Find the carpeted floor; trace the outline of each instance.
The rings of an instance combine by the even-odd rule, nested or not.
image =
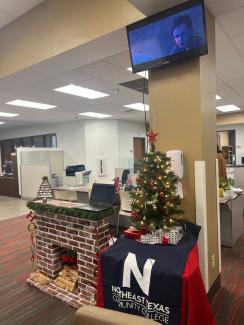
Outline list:
[[[0,311],[0,325],[67,325],[74,324],[74,316],[75,310],[71,307],[61,302],[55,298],[49,296],[26,284],[25,279],[34,269],[31,264],[30,259],[30,235],[27,230],[28,223],[24,216],[11,219],[0,222]]]
[[[74,316],[75,310],[62,302],[43,293],[25,284],[25,279],[34,269],[31,264],[30,259],[30,235],[27,230],[28,221],[24,217],[18,217],[0,222],[0,321],[0,325],[67,325],[74,324]],[[222,286],[212,302],[212,309],[218,325],[240,325],[244,324],[244,234],[234,248],[223,248],[222,253]]]
[[[218,325],[244,325],[244,234],[240,239],[239,239],[234,248],[222,247],[222,262],[221,283],[221,287],[215,296],[212,302],[211,307]]]

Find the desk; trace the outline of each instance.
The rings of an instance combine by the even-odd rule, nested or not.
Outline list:
[[[55,197],[59,200],[76,201],[82,203],[88,203],[91,190],[91,187],[90,187],[86,185],[78,187],[65,186],[54,188],[54,193]]]
[[[173,325],[214,325],[215,323],[210,310],[206,293],[199,269],[198,252],[196,242],[198,234],[196,230],[192,227],[191,229],[187,228],[185,235],[181,241],[177,246],[168,245],[164,246],[160,244],[152,245],[146,245],[131,239],[120,237],[117,242],[105,251],[101,253],[98,266],[98,280],[97,303],[98,306],[146,317],[157,321],[162,324]]]
[[[243,220],[244,198],[244,194],[238,194],[232,198],[226,197],[220,198],[220,217],[221,239],[221,246],[233,247],[237,241],[243,233]]]

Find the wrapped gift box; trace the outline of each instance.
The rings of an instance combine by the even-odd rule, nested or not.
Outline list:
[[[141,236],[141,235],[145,235],[146,233],[146,232],[142,230],[138,231],[135,231],[129,228],[130,229],[128,229],[124,231],[124,235],[125,237],[137,240],[140,240]]]

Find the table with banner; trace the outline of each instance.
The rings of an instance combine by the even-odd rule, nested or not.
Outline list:
[[[216,324],[212,315],[199,268],[197,241],[200,228],[192,223],[187,223],[184,236],[178,245],[144,244],[129,238],[121,237],[111,246],[100,254],[98,266],[97,306],[146,317],[165,325],[212,325]]]

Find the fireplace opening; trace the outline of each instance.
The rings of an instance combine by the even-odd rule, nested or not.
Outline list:
[[[75,251],[68,249],[64,249],[61,254],[60,259],[62,267],[61,271],[58,274],[55,280],[54,281],[55,285],[62,289],[66,290],[72,293],[78,293],[78,283],[77,258],[77,254]]]
[[[64,249],[64,250],[60,258],[60,259],[62,263],[63,267],[66,266],[72,269],[77,270],[77,252],[74,251],[69,249]]]

